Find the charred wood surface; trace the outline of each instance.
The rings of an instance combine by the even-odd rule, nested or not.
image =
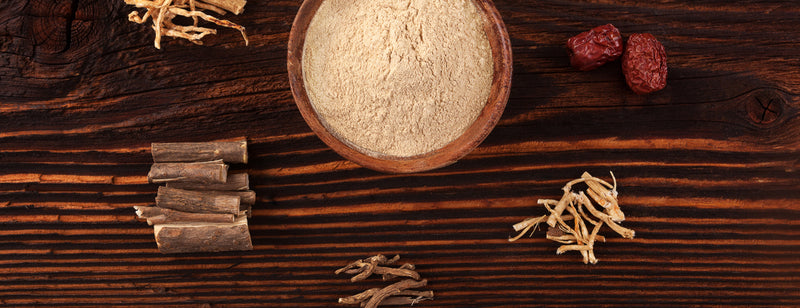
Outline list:
[[[217,306],[332,307],[339,298],[383,285],[376,281],[362,285],[334,275],[333,270],[365,255],[401,254],[425,276],[437,299],[420,303],[419,307],[487,307],[631,305],[638,306],[800,306],[800,73],[800,6],[790,1],[495,1],[513,41],[514,74],[510,99],[500,123],[479,147],[454,165],[425,173],[396,175],[376,173],[348,162],[331,151],[309,130],[293,102],[286,74],[286,47],[290,27],[301,1],[249,1],[242,15],[225,17],[246,27],[251,46],[244,47],[238,31],[220,31],[198,46],[182,40],[164,39],[161,51],[153,48],[153,29],[126,21],[131,8],[122,1],[23,0],[0,2],[0,305],[16,307],[100,305],[178,307]],[[253,247],[252,251],[163,255],[158,252],[151,226],[137,221],[133,206],[151,206],[158,190],[146,177],[152,161],[150,143],[224,140],[247,135],[249,161],[245,167],[258,198],[249,221]],[[558,244],[544,239],[544,230],[509,244],[513,223],[545,214],[535,201],[540,198],[559,199],[563,184],[586,171],[603,178],[612,170],[619,184],[619,204],[627,216],[623,225],[636,231],[635,240],[622,239],[605,230],[607,241],[595,249],[600,263],[587,267],[577,254],[555,255]],[[627,89],[618,60],[589,73],[571,69],[564,45],[569,36],[611,22],[624,34],[652,32],[666,48],[670,70],[666,89],[645,97]]]

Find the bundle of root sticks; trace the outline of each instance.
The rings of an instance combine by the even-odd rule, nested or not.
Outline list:
[[[544,206],[550,214],[537,217],[529,218],[513,226],[514,230],[521,232],[516,236],[508,240],[514,242],[533,229],[535,231],[539,223],[545,221],[550,226],[545,238],[564,244],[558,248],[557,255],[569,251],[577,251],[581,253],[584,263],[596,264],[598,260],[594,253],[594,244],[598,241],[605,241],[605,237],[598,234],[604,224],[625,238],[631,239],[636,235],[634,231],[623,227],[618,224],[626,218],[618,205],[616,179],[611,175],[614,180],[613,185],[601,179],[592,176],[586,171],[580,178],[569,182],[562,188],[564,194],[560,200],[544,199],[539,199],[537,203]],[[584,191],[573,192],[573,186],[580,183],[585,183],[588,188]],[[602,211],[598,210],[591,201],[593,201],[602,207]],[[569,214],[564,214],[565,210]]]
[[[138,206],[134,207],[139,218],[154,226],[155,237],[160,253],[208,252],[253,250],[247,221],[256,200],[255,192],[249,189],[249,178],[246,172],[228,172],[230,163],[247,163],[247,144],[245,139],[239,141],[223,142],[176,143],[152,143],[152,155],[155,163],[151,167],[148,178],[151,183],[166,184],[158,188],[155,206]]]
[[[126,4],[146,9],[142,16],[135,10],[128,15],[128,20],[140,24],[146,23],[148,19],[152,19],[155,36],[154,44],[157,49],[161,48],[161,36],[168,36],[186,39],[195,44],[202,45],[202,39],[207,35],[216,33],[215,29],[204,27],[198,25],[200,19],[222,26],[239,30],[245,42],[245,46],[249,44],[244,27],[227,20],[219,19],[208,14],[204,10],[223,15],[229,12],[239,15],[243,10],[247,0],[124,0]],[[192,19],[191,25],[179,25],[172,22],[177,15]]]
[[[406,278],[383,288],[373,288],[351,296],[339,299],[339,304],[358,304],[362,307],[373,308],[380,306],[414,305],[422,301],[433,299],[433,291],[418,291],[413,289],[427,286],[427,280],[420,277],[413,264],[406,263],[398,267],[390,267],[398,262],[401,256],[397,255],[391,259],[379,254],[375,256],[355,261],[346,266],[335,271],[337,275],[342,273],[354,275],[350,280],[356,282],[364,280],[375,273],[382,276],[383,282],[398,278]]]

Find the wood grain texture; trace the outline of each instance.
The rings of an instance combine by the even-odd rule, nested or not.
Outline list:
[[[31,0],[0,2],[0,276],[0,306],[69,306],[252,307],[332,307],[338,298],[385,284],[372,280],[356,285],[332,272],[352,261],[379,253],[402,255],[404,262],[414,263],[437,297],[419,307],[633,306],[799,306],[800,288],[800,116],[800,5],[786,1],[495,1],[509,31],[514,54],[514,78],[507,108],[497,127],[477,149],[452,166],[419,174],[387,175],[361,168],[335,154],[310,131],[293,102],[286,72],[286,48],[290,27],[301,1],[250,1],[242,14],[229,19],[247,27],[252,46],[242,47],[238,31],[222,29],[202,47],[178,40],[165,40],[161,52],[152,47],[152,29],[126,21],[130,10],[121,1]],[[249,222],[254,250],[210,254],[162,255],[157,252],[151,227],[136,221],[133,205],[153,205],[157,187],[147,183],[151,142],[223,140],[240,136],[249,137],[250,163],[232,168],[247,172],[258,199]],[[595,250],[600,262],[593,266],[583,265],[578,254],[554,255],[558,245],[544,239],[543,233],[508,244],[512,224],[543,212],[535,203],[537,198],[559,198],[561,185],[585,171],[602,176],[613,170],[620,184],[620,204],[627,218],[623,225],[637,231],[635,240],[612,236]],[[654,34],[666,47],[670,69],[666,90],[640,97],[627,89],[617,61],[585,74],[570,68],[564,45],[569,36],[610,21],[626,36],[640,31]]]

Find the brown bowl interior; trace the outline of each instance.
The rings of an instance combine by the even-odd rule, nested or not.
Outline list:
[[[408,157],[400,157],[363,152],[341,140],[325,127],[310,102],[304,86],[302,67],[302,55],[306,32],[315,13],[324,0],[305,0],[294,21],[289,40],[287,64],[291,89],[297,105],[306,122],[322,141],[343,157],[360,165],[378,171],[396,173],[407,173],[425,171],[445,166],[453,163],[470,152],[486,138],[501,117],[509,95],[512,71],[511,46],[507,31],[498,11],[490,0],[472,0],[484,15],[484,27],[490,43],[494,64],[494,72],[490,94],[487,103],[477,118],[462,135],[442,148],[420,155]]]

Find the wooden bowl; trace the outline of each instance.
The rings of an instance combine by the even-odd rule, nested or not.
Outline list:
[[[343,157],[360,165],[377,171],[395,173],[408,173],[425,171],[445,166],[453,163],[473,150],[486,138],[501,117],[509,95],[512,71],[512,56],[510,40],[500,15],[491,0],[472,0],[484,17],[484,28],[490,43],[494,65],[494,70],[490,94],[486,104],[476,119],[462,135],[443,147],[427,153],[408,157],[400,157],[366,152],[351,146],[346,142],[341,140],[324,125],[313,107],[305,90],[302,67],[302,56],[306,33],[313,16],[324,0],[305,0],[297,14],[290,33],[288,48],[288,71],[292,92],[296,103],[306,122],[322,141]]]

